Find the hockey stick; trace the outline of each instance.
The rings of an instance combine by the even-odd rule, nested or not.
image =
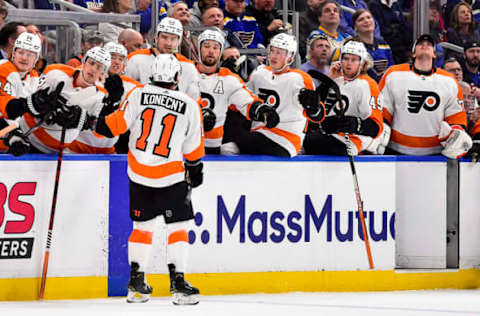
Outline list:
[[[0,130],[0,138],[4,138],[8,133],[18,128],[18,124],[15,122],[7,126]]]
[[[62,165],[63,153],[65,145],[65,140],[66,128],[63,126],[61,134],[61,141],[60,149],[57,161],[57,164],[55,180],[52,202],[49,224],[46,246],[43,265],[41,284],[39,296],[40,301],[44,299],[47,272],[48,268],[49,260],[49,255],[51,244],[53,226],[56,207],[57,201],[57,196],[60,177],[61,165]]]

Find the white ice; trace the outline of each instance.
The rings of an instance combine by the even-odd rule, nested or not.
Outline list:
[[[362,293],[302,293],[237,295],[221,296],[201,296],[201,302],[194,306],[174,306],[169,298],[163,297],[159,298],[153,297],[149,302],[142,304],[127,304],[124,298],[115,298],[92,300],[85,300],[17,302],[0,302],[0,315],[11,316],[68,316],[72,315],[93,316],[119,316],[123,315],[142,316],[159,316],[163,315],[174,316],[186,315],[199,316],[254,316],[258,315],[265,316],[305,316],[309,315],[322,316],[359,316],[366,315],[370,316],[385,315],[391,316],[432,315],[480,315],[480,291],[474,290],[439,290],[433,291],[366,292]]]

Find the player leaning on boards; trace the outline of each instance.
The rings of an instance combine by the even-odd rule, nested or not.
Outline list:
[[[391,137],[385,154],[429,155],[440,154],[452,159],[458,158],[466,154],[472,144],[471,138],[464,130],[467,123],[467,117],[463,105],[463,98],[462,91],[452,74],[434,66],[435,54],[434,47],[435,43],[433,38],[427,34],[423,34],[415,42],[412,49],[413,63],[396,65],[389,68],[379,83],[380,95],[382,101],[384,121],[391,125]]]
[[[127,51],[124,46],[113,42],[108,42],[103,48],[107,54],[110,54],[111,63],[108,69],[108,76],[103,84],[108,92],[109,97],[103,100],[103,107],[98,115],[105,116],[115,111],[119,105],[122,98],[132,89],[140,83],[128,77],[123,75],[126,65]],[[79,153],[102,154],[111,154],[115,152],[114,144],[118,141],[118,137],[111,138],[101,137],[89,130],[85,131],[81,131],[79,135],[68,147],[68,152]],[[91,89],[92,94],[97,92]]]
[[[18,127],[18,120],[24,113],[28,113],[41,115],[42,109],[50,110],[50,104],[55,105],[55,95],[49,95],[47,91],[42,91],[36,92],[39,85],[39,74],[33,69],[39,57],[41,50],[41,40],[37,35],[25,32],[19,35],[15,42],[12,54],[10,60],[4,60],[0,61],[0,110],[2,114],[0,117],[0,129],[5,128],[8,124],[13,124],[14,118]],[[9,133],[4,140],[6,147],[0,146],[0,153],[6,150],[16,156],[24,155],[29,151],[30,147],[21,130],[17,128]],[[28,97],[30,97],[31,107],[29,107]],[[8,122],[5,118],[9,118]]]
[[[232,106],[244,116],[248,118],[250,110],[259,106],[263,103],[259,98],[255,96],[247,89],[242,79],[228,69],[219,66],[224,46],[224,36],[218,29],[208,29],[201,33],[198,38],[199,54],[200,63],[197,64],[197,68],[200,74],[200,89],[202,101],[202,112],[204,121],[205,139],[205,149],[207,154],[220,154],[220,148],[224,132],[224,126],[228,109]]]
[[[138,50],[129,55],[126,70],[126,75],[138,81],[143,84],[150,82],[151,66],[157,54],[173,54],[177,59],[181,66],[181,72],[178,79],[178,86],[179,90],[188,94],[196,100],[200,99],[199,82],[199,76],[193,62],[182,55],[178,53],[183,33],[183,27],[179,20],[168,17],[161,20],[157,27],[156,47]]]
[[[88,116],[87,120],[82,120],[86,115],[85,110],[77,106],[70,108],[68,112],[60,112],[57,116],[58,123],[69,128],[90,129],[104,136],[111,137],[130,131],[128,162],[128,175],[130,179],[130,216],[134,223],[134,228],[129,239],[129,259],[131,267],[128,302],[146,302],[153,289],[145,282],[144,275],[152,243],[152,239],[157,217],[163,215],[167,224],[167,259],[171,283],[170,290],[174,297],[174,304],[197,304],[199,291],[184,280],[189,243],[187,229],[193,216],[192,205],[190,199],[190,186],[195,188],[203,182],[203,165],[200,160],[204,155],[203,133],[200,108],[197,102],[183,92],[176,91],[180,69],[180,64],[172,54],[158,54],[155,59],[152,68],[152,83],[132,89],[115,112],[105,117]]]
[[[222,145],[222,151],[226,152],[227,148],[232,153],[270,155],[285,157],[292,157],[297,155],[302,145],[307,118],[314,121],[319,122],[324,119],[325,109],[322,102],[306,102],[312,98],[303,98],[305,94],[315,93],[313,81],[309,75],[298,69],[291,69],[290,66],[293,62],[297,51],[297,42],[293,36],[286,34],[278,34],[271,39],[268,49],[268,59],[270,66],[259,68],[253,72],[247,86],[253,93],[263,99],[265,103],[250,107],[248,113],[253,122],[251,131],[240,129],[236,133],[232,133],[231,142]]]
[[[329,76],[339,87],[341,94],[341,102],[336,102],[332,95],[325,100],[326,118],[321,124],[321,129],[316,129],[310,126],[304,141],[305,154],[355,155],[366,149],[372,142],[374,138],[378,137],[382,131],[383,122],[381,108],[378,102],[379,90],[376,82],[366,74],[371,63],[371,59],[363,43],[356,41],[350,40],[341,47],[341,61],[330,67]],[[356,146],[350,146],[352,142]],[[346,132],[349,136],[345,137]]]

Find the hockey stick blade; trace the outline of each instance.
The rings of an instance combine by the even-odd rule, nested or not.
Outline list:
[[[328,90],[331,89],[333,90],[337,101],[341,101],[341,94],[340,89],[335,81],[334,82],[331,78],[324,74],[316,70],[312,69],[311,68],[308,72],[308,73],[311,77],[319,81],[321,84],[317,87],[316,91],[321,97],[322,95],[322,102],[325,102],[326,97],[328,94]],[[326,91],[322,91],[322,90],[326,88]]]

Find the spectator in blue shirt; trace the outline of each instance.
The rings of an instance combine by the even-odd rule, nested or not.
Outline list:
[[[319,25],[318,29],[314,31],[320,35],[326,35],[330,40],[333,46],[337,48],[341,48],[342,42],[347,38],[351,36],[339,30],[341,9],[339,4],[332,0],[326,0],[319,6]]]
[[[224,29],[230,32],[232,35],[237,37],[242,43],[242,47],[238,48],[257,48],[264,45],[264,40],[260,32],[256,19],[251,16],[246,16],[245,11],[246,5],[245,0],[226,0],[225,4],[224,19]]]
[[[330,42],[327,36],[313,33],[307,40],[307,57],[307,62],[301,65],[300,69],[305,72],[308,73],[309,70],[315,70],[322,73],[328,75],[330,60],[332,52]],[[317,88],[319,85],[318,79],[314,79],[315,85]]]
[[[344,10],[343,9],[341,17],[341,30],[348,34],[353,36],[355,33],[354,27],[354,23],[352,17],[354,15]],[[343,6],[348,7],[356,11],[362,9],[368,10],[368,6],[364,0],[337,0],[338,3]],[[375,21],[375,25],[374,34],[375,38],[382,39],[378,22]]]
[[[140,32],[143,34],[147,34],[151,27],[151,0],[143,0],[139,1],[136,1],[136,9],[138,10],[134,13],[140,15],[141,19],[140,26]],[[162,3],[159,3],[159,21],[166,17],[167,17],[167,12],[168,8],[166,4],[162,0]]]

